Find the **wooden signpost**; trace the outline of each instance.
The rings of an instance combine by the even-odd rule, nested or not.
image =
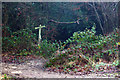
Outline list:
[[[119,50],[119,53],[118,53],[119,65],[118,66],[120,70],[120,22],[119,22],[119,27],[118,27],[118,36],[119,38],[118,38],[118,50]],[[119,20],[120,21],[120,20]],[[120,76],[120,75],[119,76]]]
[[[118,53],[119,65],[118,66],[120,70],[120,42],[118,42],[118,48],[119,52]]]
[[[39,35],[38,40],[38,44],[40,44],[41,38],[41,29],[46,26],[43,26],[39,25],[39,27],[35,27],[35,29],[39,29]]]

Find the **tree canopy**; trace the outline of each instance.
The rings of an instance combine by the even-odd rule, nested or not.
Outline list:
[[[97,33],[95,34],[106,34],[112,31],[114,27],[115,28],[116,28],[118,24],[117,23],[117,4],[119,3],[107,3],[103,2],[99,3],[91,2],[70,2],[72,3],[62,2],[59,3],[55,2],[52,3],[48,2],[16,2],[12,3],[10,2],[8,3],[3,3],[3,22],[4,26],[9,26],[13,32],[18,30],[28,28],[32,29],[32,31],[38,34],[34,28],[36,26],[40,25],[45,25],[47,26],[45,30],[44,28],[42,31],[43,38],[46,39],[52,40],[52,38],[58,40],[65,40],[71,36],[74,32],[78,31],[82,31],[86,28],[91,28],[94,23],[97,25]],[[53,20],[57,22],[63,22],[61,23],[56,23],[52,22]],[[69,23],[67,24],[63,23],[65,22]],[[75,23],[78,19],[79,21]],[[52,31],[53,30],[55,31]],[[48,34],[49,33],[51,34]]]

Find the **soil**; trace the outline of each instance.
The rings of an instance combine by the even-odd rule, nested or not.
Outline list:
[[[8,63],[2,62],[2,74],[8,74],[6,75],[18,78],[113,78],[118,74],[116,73],[103,73],[105,74],[101,73],[93,73],[81,75],[73,75],[61,73],[59,73],[47,71],[44,69],[44,64],[48,61],[42,58],[37,58],[39,59],[30,60],[26,62],[19,64],[12,63]]]

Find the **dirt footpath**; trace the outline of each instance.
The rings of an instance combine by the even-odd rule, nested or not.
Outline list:
[[[15,76],[17,79],[17,77],[24,78],[114,78],[117,73],[111,73],[107,74],[109,73],[103,74],[98,74],[94,73],[85,75],[72,75],[60,73],[51,72],[47,71],[44,70],[43,65],[45,62],[45,60],[41,59],[37,59],[35,60],[31,60],[25,63],[20,64],[6,63],[2,63],[2,73],[7,74],[10,76]]]

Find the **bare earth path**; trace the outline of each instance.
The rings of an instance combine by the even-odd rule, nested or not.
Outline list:
[[[109,74],[111,73],[107,74],[109,73],[105,74],[96,74],[94,73],[86,75],[72,75],[66,74],[60,73],[62,74],[53,72],[45,71],[44,72],[43,65],[45,62],[45,60],[43,59],[34,59],[36,60],[31,60],[25,63],[20,64],[6,63],[2,63],[2,69],[3,67],[2,72],[2,73],[7,74],[10,76],[15,76],[17,79],[17,77],[24,78],[114,78],[115,76],[113,73]]]

